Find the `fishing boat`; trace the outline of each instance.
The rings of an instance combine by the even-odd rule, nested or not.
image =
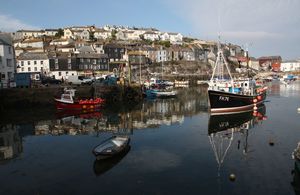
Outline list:
[[[267,86],[258,87],[253,79],[248,76],[247,78],[243,78],[233,79],[226,60],[223,53],[219,43],[218,48],[218,53],[213,72],[212,76],[209,83],[208,92],[210,112],[214,114],[231,113],[236,113],[246,111],[250,109],[257,109],[257,106],[263,103],[266,97]],[[227,70],[227,75],[224,74],[225,70]]]
[[[96,157],[97,161],[98,160],[109,158],[114,156],[122,152],[126,147],[129,144],[130,140],[129,136],[112,136],[95,147],[92,152]]]
[[[152,88],[151,89],[147,89],[145,93],[148,98],[162,98],[175,97],[177,94],[177,92],[173,90],[162,89]]]
[[[105,102],[104,99],[99,98],[81,99],[75,99],[75,89],[64,89],[64,91],[61,95],[60,98],[54,98],[55,104],[57,109],[60,110],[68,109],[87,110],[99,109],[104,103]]]

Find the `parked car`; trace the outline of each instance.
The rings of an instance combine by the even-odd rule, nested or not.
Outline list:
[[[42,78],[41,79],[41,84],[45,85],[50,84],[61,84],[62,82],[63,81],[50,77],[44,77]]]
[[[67,77],[67,83],[76,85],[87,84],[91,84],[94,80],[91,78],[90,78],[83,76],[75,75],[71,75]]]

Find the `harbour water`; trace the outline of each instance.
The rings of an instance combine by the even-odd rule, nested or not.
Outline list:
[[[300,140],[300,113],[296,112],[300,105],[300,82],[296,81],[287,86],[282,84],[277,80],[269,84],[267,100],[256,116],[251,113],[229,116],[212,117],[207,110],[207,97],[205,88],[197,87],[180,90],[178,98],[168,99],[146,100],[140,104],[127,108],[119,107],[88,113],[44,113],[44,119],[28,118],[28,114],[20,112],[15,113],[15,117],[1,122],[0,137],[0,194],[7,195],[16,194],[171,194],[299,194],[300,186],[298,175],[294,173],[294,161],[291,154]],[[129,149],[115,158],[103,161],[97,161],[92,153],[92,149],[104,140],[115,134],[129,135],[131,139]]]

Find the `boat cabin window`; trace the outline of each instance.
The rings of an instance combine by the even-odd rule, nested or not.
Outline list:
[[[70,100],[70,98],[71,100],[70,95],[63,95],[62,97],[63,99],[67,99]]]
[[[241,87],[245,86],[244,85],[244,83],[241,83]]]
[[[245,88],[247,85],[247,83],[245,83]]]

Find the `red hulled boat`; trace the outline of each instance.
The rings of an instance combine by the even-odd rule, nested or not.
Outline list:
[[[82,99],[76,100],[74,99],[75,95],[75,89],[65,89],[60,98],[54,98],[55,104],[57,109],[60,110],[68,109],[75,110],[93,110],[98,109],[104,104],[105,100],[100,98]]]

